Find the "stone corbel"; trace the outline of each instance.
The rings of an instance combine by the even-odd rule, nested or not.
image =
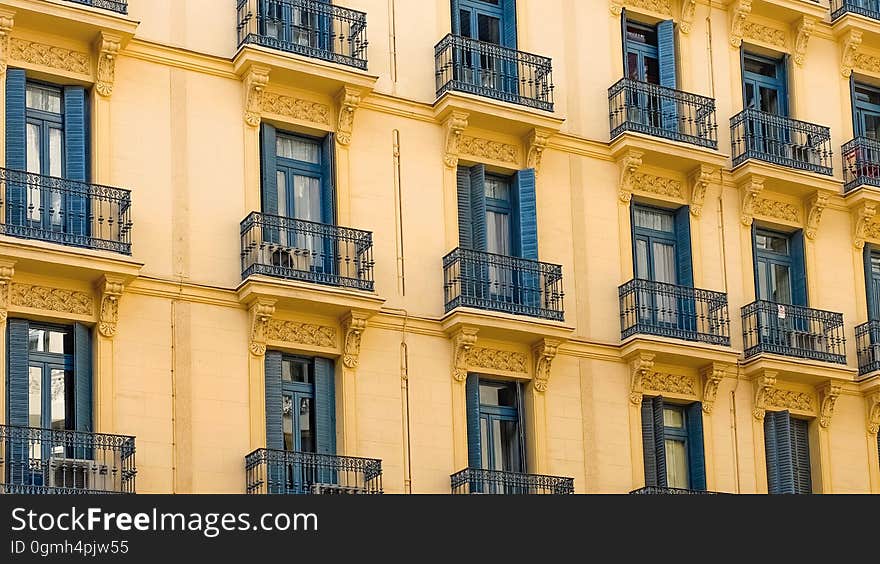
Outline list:
[[[552,363],[556,356],[559,347],[562,343],[560,339],[545,338],[533,347],[533,352],[535,359],[535,367],[534,386],[536,391],[541,392],[546,392],[551,374]]]
[[[855,30],[850,30],[849,34],[846,39],[843,48],[841,63],[841,73],[844,78],[849,78],[855,65],[855,56],[861,45],[863,36],[861,31]]]
[[[801,66],[805,63],[806,52],[810,38],[815,30],[816,20],[808,16],[803,16],[797,26],[797,31],[794,49],[794,60],[797,65]]]
[[[630,361],[631,374],[630,401],[637,406],[641,405],[643,396],[643,387],[642,382],[644,377],[648,376],[653,371],[655,355],[651,353],[640,353]]]
[[[820,389],[821,396],[820,413],[819,421],[822,428],[828,428],[830,425],[834,409],[836,402],[842,391],[842,384],[831,381],[822,386]]]
[[[632,181],[634,175],[642,165],[644,153],[636,150],[630,150],[623,157],[620,162],[620,174],[619,199],[622,204],[627,204],[631,201],[633,192]]]
[[[0,75],[5,74],[8,64],[10,38],[14,22],[14,18],[15,12],[8,10],[0,10]]]
[[[831,194],[829,191],[820,190],[810,199],[808,207],[808,218],[805,232],[807,237],[811,240],[815,240],[818,232],[818,228],[824,211],[828,204]]]
[[[866,201],[856,210],[854,220],[854,232],[853,237],[854,245],[858,250],[862,250],[865,244],[867,233],[867,229],[869,225],[873,220],[877,212],[877,207],[876,203]]]
[[[610,0],[610,5],[609,7],[611,15],[618,17],[622,14],[622,10],[624,6],[624,0]]]
[[[696,4],[696,0],[682,0],[681,13],[679,20],[679,30],[684,34],[689,34],[692,28],[692,25],[694,20]]]
[[[346,86],[338,94],[337,101],[339,109],[336,140],[338,144],[344,147],[348,147],[351,143],[355,113],[361,103],[362,97],[362,92],[358,89]]]
[[[10,293],[14,271],[15,261],[2,260],[0,263],[0,323],[5,323],[8,316],[8,309],[10,302]]]
[[[715,179],[718,169],[704,164],[702,164],[690,174],[689,181],[691,188],[691,193],[690,210],[691,214],[698,218],[701,217],[703,207],[707,191],[709,187]]]
[[[101,302],[98,327],[99,333],[104,337],[112,339],[116,334],[119,315],[119,302],[124,291],[124,284],[122,280],[114,277],[104,276],[102,280],[100,288],[101,294]]]
[[[343,363],[346,368],[355,369],[358,367],[362,335],[367,325],[367,316],[363,313],[353,311],[342,320],[342,326],[345,332],[344,348],[343,353]]]
[[[751,176],[747,183],[741,185],[742,195],[742,212],[741,221],[744,226],[751,227],[754,217],[754,204],[760,194],[764,188],[764,177],[758,176]]]
[[[528,153],[527,160],[527,168],[531,168],[535,170],[536,174],[539,172],[542,161],[543,153],[546,148],[550,138],[550,133],[537,129],[533,129],[529,134],[527,140]]]
[[[476,344],[478,329],[471,327],[463,327],[452,336],[453,346],[453,379],[458,382],[463,382],[467,379],[468,369],[468,359],[471,348]]]
[[[740,49],[742,42],[744,25],[752,10],[752,0],[739,0],[733,9],[731,17],[730,43],[733,48]]]
[[[249,311],[251,324],[251,330],[249,346],[250,353],[257,357],[265,356],[267,345],[267,333],[269,322],[275,313],[275,300],[261,298],[256,300],[251,306]]]
[[[444,153],[444,163],[449,168],[453,168],[457,167],[459,159],[459,149],[462,135],[468,124],[469,115],[464,112],[453,112],[444,123],[446,134]]]
[[[753,416],[758,420],[763,421],[766,413],[766,400],[767,392],[775,387],[777,380],[777,373],[770,371],[764,371],[762,375],[755,380],[755,399],[753,412]]]
[[[268,84],[270,68],[258,66],[252,66],[249,70],[244,82],[245,94],[245,122],[252,127],[259,127],[261,120],[263,95]]]
[[[721,363],[715,363],[705,368],[700,372],[703,379],[703,386],[702,409],[706,414],[711,414],[716,400],[719,386],[727,372],[729,365]]]
[[[867,404],[867,426],[869,434],[877,434],[880,429],[880,390],[867,396],[866,400]]]
[[[105,98],[111,96],[113,90],[115,79],[115,68],[116,62],[121,46],[121,37],[103,32],[101,32],[96,43],[97,57],[96,80],[95,88],[99,94]]]

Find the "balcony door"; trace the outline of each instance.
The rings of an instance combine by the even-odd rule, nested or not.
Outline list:
[[[514,256],[514,240],[511,195],[511,186],[509,178],[487,175],[485,179],[487,252],[505,257]],[[516,296],[515,280],[513,270],[499,265],[495,264],[489,267],[489,282],[492,299],[513,304]]]
[[[518,91],[516,61],[509,57],[504,56],[504,52],[492,46],[517,49],[516,33],[515,0],[452,0],[452,34],[483,43],[479,47],[472,49],[465,48],[457,56],[463,75],[459,79],[471,85],[492,90],[514,94]]]
[[[854,137],[864,137],[876,141],[880,141],[880,89],[864,84],[852,83],[852,100],[854,111]],[[879,162],[875,160],[868,162]]]
[[[771,303],[770,308],[760,308],[758,321],[760,329],[759,337],[764,344],[785,347],[804,348],[810,350],[825,351],[825,346],[810,330],[810,320],[804,315],[789,311],[788,305],[807,306],[806,281],[804,264],[803,235],[801,231],[790,234],[761,229],[754,229],[753,240],[755,271],[756,299]]]
[[[330,48],[330,41],[331,34],[329,13],[317,8],[309,10],[309,4],[329,3],[329,0],[300,1],[292,0],[259,0],[259,18],[260,22],[259,31],[261,35],[278,41],[283,49],[290,47],[326,51]]]
[[[763,230],[757,230],[754,243],[756,255],[756,261],[757,299],[782,304],[794,304],[792,281],[792,267],[791,244],[789,236],[780,233]],[[802,303],[796,305],[806,305]]]
[[[469,468],[501,472],[525,473],[525,451],[522,397],[522,388],[519,383],[489,380],[476,374],[470,374],[466,384],[468,447]],[[471,493],[530,493],[527,487],[518,480],[511,480],[503,474],[474,475],[470,485]]]
[[[778,116],[788,116],[786,79],[784,61],[771,59],[743,52],[742,58],[744,107],[758,110],[762,112]]]
[[[59,178],[64,178],[64,155],[63,98],[61,89],[47,86],[28,83],[26,90],[27,148],[26,146],[27,172],[34,174]],[[30,227],[50,231],[62,231],[63,201],[61,192],[42,189],[41,184],[29,183],[27,190],[27,222]]]

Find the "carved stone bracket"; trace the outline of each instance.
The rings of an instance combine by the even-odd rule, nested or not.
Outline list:
[[[755,203],[764,188],[764,177],[758,176],[752,176],[747,183],[741,185],[742,195],[742,212],[741,221],[744,226],[750,227],[753,223],[755,208]]]
[[[854,232],[853,236],[854,246],[860,250],[864,248],[866,238],[869,225],[873,220],[877,212],[877,203],[865,201],[854,213]]]
[[[249,346],[249,350],[254,356],[261,357],[265,355],[267,346],[267,336],[269,323],[275,313],[275,300],[267,299],[257,299],[251,306],[249,311],[251,323],[251,332]]]
[[[119,314],[119,302],[124,291],[124,285],[122,281],[116,278],[105,276],[101,283],[101,302],[99,316],[98,330],[101,335],[108,338],[112,338],[116,336]]]
[[[651,353],[641,353],[630,361],[631,374],[630,401],[637,406],[641,405],[643,396],[643,387],[642,383],[644,378],[648,377],[653,370],[655,355]]]
[[[464,112],[453,112],[444,123],[446,131],[446,136],[444,152],[444,162],[447,167],[453,168],[457,167],[459,159],[459,149],[463,132],[467,128],[469,115]]]
[[[812,241],[816,238],[823,213],[828,204],[831,194],[829,191],[818,191],[811,199],[808,206],[808,215],[806,228],[805,232],[807,237]]]
[[[843,77],[849,78],[855,65],[855,57],[862,43],[863,37],[862,32],[857,30],[851,30],[844,43],[841,61],[841,73]]]
[[[360,312],[353,311],[342,320],[342,326],[345,332],[343,356],[343,363],[346,368],[355,369],[358,367],[362,335],[367,325],[367,316]]]
[[[533,353],[535,357],[535,366],[534,387],[537,392],[546,392],[551,374],[552,363],[556,356],[562,341],[558,339],[545,338],[533,347]]]
[[[0,323],[5,323],[8,316],[8,310],[10,303],[11,281],[14,275],[14,268],[15,262],[4,260],[0,262]]]
[[[259,127],[261,120],[261,115],[263,96],[269,81],[269,75],[270,69],[266,67],[256,66],[252,66],[249,71],[244,81],[245,95],[245,122],[252,127]]]
[[[629,204],[632,198],[633,186],[633,178],[643,163],[643,159],[644,153],[636,150],[630,150],[620,161],[620,174],[619,199],[622,204]]]
[[[547,146],[550,138],[550,133],[539,129],[533,129],[529,134],[527,140],[527,168],[531,168],[535,170],[536,174],[540,171],[542,161],[543,153]]]
[[[836,402],[842,391],[842,384],[834,382],[829,382],[822,386],[820,390],[822,399],[821,400],[819,418],[821,428],[828,428],[830,424]]]
[[[684,34],[689,34],[692,29],[692,25],[694,20],[696,5],[696,0],[682,0],[681,7],[681,12],[679,20],[679,29]]]
[[[755,380],[755,397],[753,415],[756,419],[763,421],[766,412],[767,398],[769,392],[775,387],[777,379],[777,372],[764,371],[764,373]]]
[[[113,90],[115,79],[115,68],[116,62],[121,46],[121,37],[103,32],[101,32],[96,44],[97,55],[96,78],[96,83],[95,87],[100,96],[107,97],[111,96]]]
[[[727,372],[729,365],[721,363],[714,363],[701,371],[701,376],[703,379],[703,387],[702,410],[707,414],[711,414],[716,400],[719,386]]]
[[[348,147],[351,143],[355,113],[361,102],[363,93],[359,90],[346,85],[340,92],[337,98],[339,109],[336,140],[338,144],[344,147]]]
[[[718,169],[704,164],[702,164],[690,174],[689,181],[691,188],[691,193],[690,210],[691,214],[698,218],[701,217],[707,191],[710,185],[715,181]]]
[[[880,429],[880,390],[867,396],[867,424],[868,432],[872,434],[877,434]]]
[[[794,59],[796,64],[800,66],[804,64],[809,40],[815,30],[816,20],[808,16],[803,16],[797,26],[797,33],[794,48]]]
[[[9,10],[0,10],[0,75],[5,74],[8,65],[9,55],[9,46],[11,33],[14,23],[14,12]]]
[[[467,379],[468,369],[468,360],[471,349],[476,344],[478,329],[471,327],[463,327],[453,335],[452,339],[453,345],[453,379],[458,382],[463,382]]]
[[[746,21],[752,10],[752,0],[739,0],[734,7],[731,14],[730,44],[734,48],[739,49],[741,45]]]

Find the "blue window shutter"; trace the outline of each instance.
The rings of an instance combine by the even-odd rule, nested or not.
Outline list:
[[[479,376],[475,374],[468,374],[466,382],[466,411],[468,450],[468,467],[477,469],[482,468],[481,431],[480,414],[480,399]]]
[[[266,214],[275,215],[279,215],[276,154],[277,154],[276,141],[276,130],[274,126],[264,123],[261,126],[261,165],[262,187],[262,212]]]
[[[755,294],[755,298],[756,300],[760,299],[760,287],[758,265],[757,235],[757,227],[753,221],[751,228],[752,253],[753,263],[753,270]]]
[[[335,225],[336,221],[335,189],[336,183],[335,168],[335,134],[329,133],[324,140],[322,150],[322,200],[321,204],[322,208],[322,221],[327,224],[331,225]]]
[[[788,79],[790,64],[790,54],[784,54],[780,63],[779,64],[779,76],[783,91],[780,102],[781,108],[780,115],[785,116],[789,116],[790,100],[790,88],[788,83]]]
[[[853,128],[853,136],[858,137],[864,135],[864,131],[862,129],[861,121],[858,116],[858,110],[856,104],[857,99],[855,89],[855,75],[851,73],[849,79],[851,109]]]
[[[6,168],[15,170],[24,171],[27,165],[26,156],[26,77],[24,69],[10,69],[6,72],[6,132],[5,136],[6,146]],[[25,187],[23,183],[7,183],[7,203],[6,220],[8,224],[20,226],[26,224],[27,208]]]
[[[457,191],[458,213],[459,237],[459,247],[466,249],[473,249],[473,228],[470,177],[471,173],[469,168],[460,166],[457,169]]]
[[[29,376],[28,371],[29,356],[28,352],[29,340],[29,324],[27,320],[9,318],[7,322],[8,327],[7,344],[8,365],[7,370],[7,424],[15,426],[29,426]]]
[[[781,493],[779,472],[778,451],[776,420],[777,412],[766,412],[764,420],[765,448],[765,454],[767,475],[768,491],[769,494],[776,494]]]
[[[653,404],[651,398],[643,397],[641,408],[641,418],[645,480],[645,486],[658,486],[657,473],[657,467],[655,441]]]
[[[461,35],[460,9],[459,4],[459,0],[450,0],[451,8],[451,33],[455,35]]]
[[[519,466],[514,468],[514,471],[525,472],[527,458],[526,453],[525,428],[525,407],[523,399],[523,382],[516,382],[517,402],[517,408],[519,444],[519,458],[518,462]]]
[[[868,320],[880,320],[880,281],[874,279],[872,268],[872,255],[876,253],[876,249],[871,245],[865,244],[863,251],[866,296],[867,306]]]
[[[74,367],[75,429],[79,431],[93,432],[93,386],[92,363],[92,341],[90,328],[77,322],[74,326],[73,335],[74,339]]]
[[[695,402],[688,405],[686,412],[687,419],[686,424],[688,432],[688,455],[690,484],[690,488],[694,490],[706,490],[705,456],[704,447],[702,404],[699,402]]]
[[[336,416],[335,393],[335,378],[334,361],[323,358],[315,358],[315,407],[316,445],[318,454],[336,455]]]
[[[675,225],[677,274],[678,284],[682,286],[693,287],[694,282],[693,277],[692,254],[689,206],[682,206],[676,211],[675,218]]]
[[[525,169],[516,173],[514,180],[516,192],[516,217],[519,228],[519,257],[534,260],[538,260],[538,239],[536,209],[536,178],[534,169]]]
[[[803,230],[799,230],[792,234],[790,240],[790,249],[792,265],[791,279],[792,291],[792,301],[794,305],[807,306],[808,302],[806,273],[805,262],[805,256],[804,235]]]
[[[64,117],[65,177],[70,180],[85,182],[89,181],[88,174],[88,132],[86,97],[84,88],[78,86],[64,87]],[[68,194],[65,209],[67,229],[70,234],[79,235],[87,235],[89,222],[87,215],[88,211],[87,194]]]
[[[795,481],[791,435],[791,419],[788,410],[775,413],[776,440],[777,448],[777,464],[779,484],[779,491],[776,493],[788,494],[795,493]]]
[[[741,46],[739,51],[740,59],[741,82],[741,86],[743,105],[743,109],[748,109],[747,102],[745,74],[745,51],[744,46]]]
[[[517,29],[516,6],[516,0],[501,0],[503,13],[502,18],[502,45],[512,49],[517,49]]]
[[[794,481],[794,493],[801,494],[807,494],[812,493],[811,472],[809,450],[808,423],[807,420],[791,419],[790,424]]]
[[[628,54],[627,27],[627,13],[625,8],[622,8],[621,12],[621,38],[622,46],[623,68],[623,77],[625,78],[629,76],[629,72],[627,67],[628,59],[627,52]]]
[[[266,425],[266,448],[280,450],[284,449],[282,413],[283,409],[282,386],[282,354],[277,351],[267,351],[265,355]]]
[[[657,25],[659,72],[660,86],[677,89],[677,77],[674,25],[673,20],[664,20]],[[662,127],[668,131],[679,132],[679,120],[677,103],[669,97],[664,97],[661,102]]]
[[[487,248],[486,206],[485,189],[485,168],[482,164],[470,168],[471,208],[473,245],[474,250],[486,252]]]
[[[662,396],[652,397],[652,403],[654,423],[654,436],[655,458],[657,473],[657,485],[661,487],[668,487],[667,471],[665,453],[664,413],[664,402]]]

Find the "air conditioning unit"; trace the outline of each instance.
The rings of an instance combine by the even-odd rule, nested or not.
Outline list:
[[[335,484],[320,483],[316,483],[311,485],[311,493],[317,495],[354,495],[367,493],[366,489],[362,487],[352,486],[343,486]]]
[[[101,491],[114,491],[113,477],[108,465],[97,462],[93,460],[52,457],[49,461],[47,472],[49,487]]]
[[[270,258],[272,265],[299,271],[310,272],[313,261],[313,254],[311,250],[306,248],[290,248],[274,250]]]

